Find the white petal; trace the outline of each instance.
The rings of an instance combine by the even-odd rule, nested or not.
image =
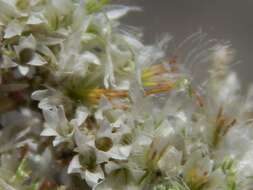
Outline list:
[[[107,48],[106,52],[107,58],[106,64],[105,67],[104,85],[107,88],[109,88],[110,85],[115,86],[115,79],[114,72],[114,68],[113,64],[112,59],[110,48]]]
[[[21,50],[25,48],[29,48],[30,49],[35,50],[37,44],[36,40],[32,34],[30,35],[26,38],[23,38],[20,44],[20,48],[19,49]]]
[[[85,14],[85,9],[83,7],[84,2],[82,1],[80,1],[79,7],[74,10],[73,14],[73,18],[75,18],[72,23],[72,27],[74,30],[78,29],[82,27],[84,32],[86,31],[86,26],[87,22],[89,23],[90,21],[87,21],[91,19],[86,19],[88,16],[89,18],[89,16]]]
[[[35,54],[35,55],[31,61],[27,63],[27,64],[35,66],[41,66],[45,64],[47,64],[47,63],[39,54]]]
[[[50,46],[53,45],[58,45],[62,43],[63,43],[64,39],[62,37],[58,37],[44,36],[40,35],[42,36],[37,36],[37,37],[36,39],[44,45]]]
[[[40,44],[37,48],[38,51],[42,54],[49,58],[50,58],[53,63],[57,63],[57,60],[54,54],[51,50],[51,49],[46,46],[47,45],[42,45]]]
[[[93,63],[97,65],[101,65],[100,61],[96,55],[92,53],[87,51],[88,52],[84,52],[81,57],[82,61],[90,63]]]
[[[39,108],[43,110],[47,110],[54,109],[56,105],[55,102],[57,101],[54,102],[53,100],[55,99],[50,99],[50,96],[49,98],[45,98],[40,101],[38,105],[38,109]]]
[[[43,111],[43,115],[46,122],[46,124],[55,129],[56,129],[57,126],[59,122],[60,121],[59,116],[57,112],[57,108],[56,107],[52,107],[50,110],[46,109],[41,110]]]
[[[41,24],[46,22],[46,20],[44,19],[42,14],[32,14],[28,19],[26,23],[26,24],[31,25],[36,25]]]
[[[62,143],[66,142],[69,140],[60,136],[56,136],[56,137],[53,141],[53,146],[55,147]]]
[[[139,40],[133,37],[128,35],[124,35],[123,37],[126,42],[131,48],[135,50],[139,50],[143,48],[144,46]]]
[[[104,119],[103,112],[108,109],[111,109],[112,107],[111,103],[106,99],[108,98],[102,97],[99,103],[99,105],[97,111],[95,113],[95,118],[98,120],[102,120]]]
[[[174,134],[175,136],[175,131],[171,123],[167,120],[167,119],[163,121],[158,127],[155,132],[156,138],[157,136],[160,140],[158,144],[157,145],[163,146],[164,142],[166,145],[166,142],[173,137]]]
[[[178,169],[180,169],[180,166],[182,158],[182,153],[178,151],[173,147],[168,147],[166,151],[160,159],[158,163],[158,168],[159,166],[160,170],[168,174],[177,174],[174,172],[178,172]]]
[[[3,55],[3,64],[0,64],[0,68],[8,68],[6,69],[11,68],[18,66],[17,65],[17,64],[11,60],[11,58],[5,55]]]
[[[84,33],[84,35],[83,33],[81,37],[82,41],[82,42],[86,43],[92,40],[96,39],[96,35],[91,33]]]
[[[58,133],[53,129],[48,127],[46,128],[42,131],[40,135],[43,136],[58,136]]]
[[[177,116],[176,114],[177,118],[178,118],[183,122],[187,122],[187,118],[185,113],[183,112],[178,112]]]
[[[121,146],[118,148],[121,155],[121,159],[127,159],[129,156],[132,149],[132,146]]]
[[[68,123],[68,121],[65,114],[64,107],[61,105],[60,105],[57,110],[57,112],[60,124],[64,125]]]
[[[107,8],[111,10],[107,10],[106,13],[107,17],[112,20],[118,19],[126,15],[128,12],[133,11],[141,11],[141,8],[137,7],[132,7],[121,5],[112,5]]]
[[[27,75],[29,71],[29,67],[23,66],[18,66],[18,69],[21,75],[26,76]]]
[[[79,161],[79,156],[77,155],[75,156],[74,156],[69,165],[67,173],[69,174],[74,173],[79,173],[81,168],[82,168],[82,167]]]
[[[21,34],[23,30],[23,26],[19,23],[15,21],[13,21],[9,23],[6,28],[4,32],[5,33],[4,36],[5,39],[11,38],[15,36],[21,35]]]
[[[38,90],[32,93],[31,98],[35,100],[39,101],[47,97],[51,94],[49,90],[47,89],[43,90]]]
[[[85,121],[89,114],[89,112],[86,107],[80,106],[82,107],[78,107],[76,111],[76,114],[75,119],[71,120],[71,124],[72,122],[75,126],[79,126]]]
[[[95,171],[91,172],[88,170],[85,171],[85,179],[87,183],[90,187],[92,187],[98,184],[98,183],[100,179],[104,179],[104,175],[103,170],[99,167],[97,167]]]
[[[132,146],[114,146],[110,149],[111,150],[107,152],[99,151],[97,152],[97,156],[99,157],[97,161],[98,163],[102,163],[102,161],[106,161],[110,158],[112,158],[118,160],[127,160],[127,159],[129,156],[132,149]]]
[[[86,138],[88,138],[83,132],[78,129],[76,129],[74,134],[74,138],[75,142],[77,145],[77,150],[80,154],[84,155],[89,154],[90,148],[88,144],[87,143],[88,139]]]
[[[105,172],[107,173],[111,173],[116,170],[120,169],[122,166],[119,164],[112,162],[107,162],[109,163],[105,164]]]

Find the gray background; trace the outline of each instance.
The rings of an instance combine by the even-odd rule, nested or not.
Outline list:
[[[236,60],[240,61],[240,63],[232,67],[239,73],[240,78],[244,84],[252,83],[253,81],[252,67],[253,53],[253,20],[252,22],[253,14],[253,0],[114,0],[113,3],[122,3],[139,6],[143,8],[143,12],[130,14],[124,21],[127,24],[137,26],[141,28],[144,34],[144,39],[146,43],[152,43],[165,33],[168,33],[172,35],[176,41],[180,42],[188,36],[200,29],[204,32],[208,33],[211,38],[221,39],[232,43],[232,47],[236,50]]]

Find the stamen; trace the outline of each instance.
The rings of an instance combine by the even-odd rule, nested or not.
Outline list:
[[[148,80],[148,79],[153,77],[154,76],[162,74],[169,72],[168,71],[163,64],[156,64],[158,65],[153,65],[146,69],[142,72],[142,80]]]
[[[125,104],[121,104],[117,105],[118,104],[113,104],[113,108],[116,109],[124,110],[124,111],[129,109],[129,106]]]
[[[221,137],[226,135],[230,128],[234,126],[236,124],[237,120],[234,118],[235,119],[226,118],[224,115],[223,107],[220,107],[219,111],[216,118],[215,125],[216,129],[215,127],[213,142],[213,146],[216,147],[220,141],[220,139]]]
[[[90,102],[96,104],[97,104],[101,97],[104,96],[110,100],[112,100],[118,98],[127,98],[128,96],[128,91],[124,90],[115,90],[99,88],[95,88],[95,89],[89,91],[86,96],[89,101]]]
[[[196,98],[196,102],[199,107],[204,107],[204,99],[203,98],[196,90],[192,89],[191,88],[192,96],[193,94]]]
[[[155,64],[157,65],[153,65],[148,68],[144,69],[141,76],[142,82],[142,84],[145,90],[144,91],[145,96],[153,95],[158,94],[165,93],[169,91],[176,86],[176,82],[169,81],[169,80],[166,74],[170,72],[166,67],[164,64]],[[96,104],[97,104],[102,96],[105,96],[109,100],[127,98],[129,97],[129,92],[126,90],[116,90],[100,88],[94,88],[96,89],[89,90],[87,91],[86,96],[89,101],[89,103]],[[127,109],[129,108],[125,105],[114,105],[116,109],[117,108]],[[176,62],[175,58],[171,60],[168,63],[174,67]]]
[[[146,90],[145,92],[145,96],[157,94],[164,93],[169,91],[173,88],[175,87],[175,83],[171,82],[168,81],[168,82],[161,84],[159,84],[151,88]]]

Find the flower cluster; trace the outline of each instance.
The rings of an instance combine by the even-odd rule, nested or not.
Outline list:
[[[141,40],[141,34],[138,29],[122,24],[119,19],[131,11],[140,11],[140,8],[121,5],[112,5],[106,0],[0,0],[0,183],[0,189],[9,190],[76,190],[80,189],[107,190],[250,190],[253,186],[253,105],[253,87],[249,88],[247,95],[242,95],[240,85],[236,75],[229,66],[234,60],[234,52],[229,43],[208,39],[205,33],[199,32],[194,34],[168,53],[167,46],[171,38],[167,35],[154,45],[144,45]],[[201,83],[193,74],[200,64],[206,64],[207,78]]]

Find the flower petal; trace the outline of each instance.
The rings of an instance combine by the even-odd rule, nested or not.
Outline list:
[[[106,13],[107,17],[111,20],[115,20],[120,18],[124,16],[130,12],[131,11],[139,11],[143,10],[139,7],[130,6],[118,5],[110,5],[112,6],[108,6],[105,11],[106,11]]]
[[[22,31],[23,31],[23,27],[20,23],[16,21],[13,21],[9,23],[6,28],[4,32],[4,38],[7,39],[20,35],[21,35]]]

